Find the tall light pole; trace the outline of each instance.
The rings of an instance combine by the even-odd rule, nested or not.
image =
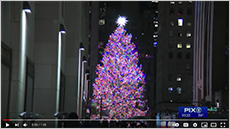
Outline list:
[[[80,74],[81,68],[80,70],[81,66],[81,51],[85,50],[82,41],[80,44],[79,51],[79,55],[78,70],[78,78],[77,93],[77,112],[79,116],[80,114],[79,115],[80,110],[80,100],[79,102],[80,94]]]
[[[79,102],[80,100],[80,110],[79,115],[82,119],[82,106],[83,92],[84,78],[84,63],[88,62],[87,61],[84,55],[82,62],[82,73],[81,82],[80,95]]]
[[[56,112],[60,111],[59,110],[59,105],[60,93],[59,95],[60,89],[60,78],[61,74],[60,76],[61,72],[61,58],[62,42],[62,34],[66,34],[65,28],[63,24],[60,24],[59,30],[58,49],[57,65],[57,89],[56,94],[57,92],[56,97]]]

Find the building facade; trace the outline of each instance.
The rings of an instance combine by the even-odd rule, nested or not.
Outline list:
[[[54,113],[59,112],[77,112],[77,93],[78,85],[77,80],[79,52],[78,52],[81,41],[85,47],[85,51],[80,55],[88,57],[88,56],[89,12],[89,2],[23,2],[17,2],[5,1],[1,3],[2,7],[1,12],[2,25],[1,34],[1,42],[2,60],[1,65],[2,85],[2,105],[4,105],[2,109],[2,118],[18,118],[18,114],[22,112],[30,112],[37,113],[43,116],[43,118],[54,118]]]
[[[195,105],[216,106],[217,101],[220,105],[219,104],[220,108],[224,108],[227,109],[229,103],[227,99],[229,95],[228,91],[229,89],[228,83],[229,79],[228,70],[228,54],[229,32],[228,33],[229,26],[229,15],[228,11],[222,11],[225,10],[229,10],[229,2],[195,2],[195,16],[194,53],[194,76],[193,80],[194,86],[194,90],[193,97]]]
[[[188,105],[192,102],[193,89],[193,85],[192,81],[193,75],[193,47],[194,25],[194,2],[189,1],[183,2],[175,1],[177,2],[158,2],[158,12],[159,10],[158,17],[158,32],[157,55],[157,72],[156,97],[157,109],[158,111],[163,110],[171,110],[178,111],[178,106],[183,105]]]

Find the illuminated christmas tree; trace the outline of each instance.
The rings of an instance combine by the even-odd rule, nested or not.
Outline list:
[[[101,61],[102,65],[98,64],[96,74],[98,75],[93,86],[93,97],[92,102],[100,112],[91,118],[100,118],[101,109],[109,111],[109,118],[120,119],[128,118],[136,116],[145,116],[148,110],[148,108],[144,110],[143,109],[146,105],[147,100],[144,100],[143,91],[144,93],[145,76],[142,70],[142,65],[138,66],[138,52],[134,51],[135,47],[135,43],[131,43],[132,34],[126,34],[124,27],[127,21],[125,17],[119,17],[117,21],[118,25],[119,25],[114,32],[109,37],[109,39],[103,54],[102,55],[103,57]]]

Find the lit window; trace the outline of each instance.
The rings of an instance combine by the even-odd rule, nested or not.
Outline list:
[[[188,21],[187,24],[187,26],[191,26],[192,25],[190,21]]]
[[[181,87],[177,87],[177,93],[180,94],[181,94]]]
[[[158,37],[158,35],[153,35],[154,38]]]
[[[158,24],[155,24],[155,27],[158,27]]]
[[[177,76],[177,81],[180,82],[182,80],[180,75]]]
[[[157,42],[154,42],[154,47],[158,46],[157,45]]]
[[[174,21],[171,21],[170,24],[170,26],[174,26]]]
[[[169,87],[168,90],[169,93],[172,93],[173,92],[173,88],[171,87]]]
[[[172,98],[170,101],[171,102],[173,102]]]
[[[186,64],[186,70],[190,70],[190,64]]]
[[[183,19],[178,19],[178,26],[183,26]]]
[[[156,13],[158,13],[157,9],[155,12]]]
[[[191,48],[191,44],[187,43],[186,46],[187,49],[190,49]]]
[[[176,3],[174,2],[170,2],[171,5],[174,5]]]
[[[105,20],[104,19],[100,19],[99,21],[99,25],[104,25],[105,24]]]
[[[179,1],[181,2],[178,2],[180,6],[183,2]]]
[[[186,35],[186,37],[191,37],[192,36],[190,32],[187,32]]]
[[[178,43],[177,46],[177,48],[182,48],[182,43]]]
[[[171,36],[173,36],[173,31],[171,29],[169,32],[169,36],[173,37]]]
[[[144,33],[141,34],[144,35]]]

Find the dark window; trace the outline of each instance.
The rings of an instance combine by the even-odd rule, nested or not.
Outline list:
[[[173,52],[169,52],[169,59],[172,59],[173,57]]]
[[[182,31],[179,31],[178,33],[178,37],[182,37],[183,36]]]
[[[177,65],[177,69],[180,70],[182,69],[182,65],[178,63]]]
[[[168,76],[168,81],[172,81],[172,75],[170,73]]]
[[[173,70],[173,63],[168,63],[168,68],[169,70]]]
[[[169,36],[172,37],[173,35],[173,31],[171,29],[169,32]]]
[[[178,11],[178,15],[182,15],[183,13],[183,9],[181,7]]]
[[[186,70],[190,70],[190,64],[186,64]]]
[[[189,8],[187,10],[187,15],[192,15],[192,10],[193,9]]]
[[[173,48],[173,42],[169,42],[169,48]]]
[[[180,59],[182,58],[182,53],[180,52],[177,53],[177,58]]]
[[[191,54],[189,53],[186,54],[186,59],[191,59]]]
[[[170,9],[170,15],[174,15],[174,9]]]

